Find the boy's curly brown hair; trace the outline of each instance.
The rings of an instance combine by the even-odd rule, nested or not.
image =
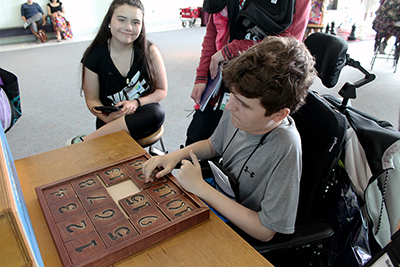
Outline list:
[[[289,108],[292,113],[297,111],[305,102],[309,87],[312,85],[316,74],[314,58],[303,43],[292,37],[280,37],[270,36],[263,41],[255,45],[238,57],[232,60],[225,65],[223,69],[223,75],[224,81],[228,88],[233,88],[238,93],[248,98],[259,98],[262,106],[266,109],[265,116],[269,116],[279,111],[284,108]]]

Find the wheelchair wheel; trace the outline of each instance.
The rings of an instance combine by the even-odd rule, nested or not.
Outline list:
[[[182,21],[182,25],[185,29],[186,25],[186,21]]]

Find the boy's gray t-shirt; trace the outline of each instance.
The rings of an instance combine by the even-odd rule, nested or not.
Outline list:
[[[255,135],[239,130],[233,139],[232,138],[236,130],[230,119],[230,112],[225,110],[220,122],[210,140],[213,147],[220,156],[231,139],[232,141],[226,150],[223,155],[223,166],[237,178],[242,168],[242,172],[239,178],[239,197],[238,202],[250,209],[258,212],[262,225],[273,231],[286,234],[293,233],[297,210],[299,194],[299,187],[302,163],[301,156],[301,140],[292,118],[289,117],[282,122],[282,124],[270,132],[263,143],[250,158],[243,168],[243,165],[260,141],[262,135]]]

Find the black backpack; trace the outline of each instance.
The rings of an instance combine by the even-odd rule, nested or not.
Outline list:
[[[262,39],[266,36],[271,35],[277,35],[285,31],[292,23],[293,15],[295,11],[295,6],[296,0],[246,0],[245,4],[238,14],[236,21],[236,25],[239,29],[246,30],[251,35],[253,40],[254,38]]]

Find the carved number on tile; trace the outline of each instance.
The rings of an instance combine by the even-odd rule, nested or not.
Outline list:
[[[96,244],[95,240],[92,240],[91,242],[83,246],[79,247],[74,250],[77,252],[81,252],[86,248],[92,246],[94,247],[97,246],[97,242]]]
[[[176,199],[172,201],[170,201],[170,202],[166,204],[166,207],[170,210],[176,210],[182,208],[186,203],[180,199]]]
[[[95,214],[97,215],[94,215],[95,218],[102,219],[108,219],[113,217],[116,213],[113,209],[106,209],[108,210],[104,210],[101,214],[102,215]]]
[[[87,226],[84,220],[81,220],[80,225],[74,224],[69,225],[66,227],[66,231],[70,233],[71,233],[74,231],[70,228],[75,228],[82,229],[86,227],[87,227]]]
[[[85,181],[79,183],[78,186],[81,188],[86,188],[84,187],[95,185],[96,183],[94,179],[89,179]]]
[[[155,176],[156,172],[154,172],[149,176],[153,178],[153,184],[155,182],[157,182],[163,179],[163,177],[159,178],[156,178]],[[140,173],[137,177],[137,179],[141,180],[144,180],[145,179],[145,175],[141,173],[141,175]],[[151,184],[152,182],[148,182],[143,184],[146,185],[146,186]]]
[[[142,201],[145,200],[145,196],[141,195],[136,195],[134,196],[133,196],[129,199],[125,199],[126,203],[129,205],[133,205]]]
[[[138,207],[131,209],[134,211],[138,211],[142,208],[147,206],[150,207],[151,205],[149,202],[145,202],[144,204]]]
[[[91,205],[94,204],[93,201],[94,200],[98,200],[105,199],[108,197],[106,196],[100,196],[96,197],[88,197],[86,198],[87,202]]]
[[[105,171],[105,174],[108,176],[110,176],[113,177],[108,180],[112,181],[122,177],[125,177],[124,173],[118,174],[120,175],[114,176],[115,175],[122,171],[121,170],[120,168],[115,167],[109,170]]]
[[[61,197],[65,196],[65,193],[64,192],[68,190],[66,189],[61,189],[57,190],[57,191],[50,194],[51,195],[53,195],[57,197]]]
[[[125,199],[126,203],[129,205],[133,205],[141,202],[145,200],[145,197],[142,195],[135,195],[137,196],[133,196],[129,199]],[[138,207],[131,209],[134,211],[138,211],[142,208],[148,206],[150,207],[151,205],[147,200],[144,204]]]
[[[66,211],[73,210],[77,208],[77,205],[73,203],[71,203],[65,206],[63,206],[58,209],[58,213],[62,213],[61,214],[65,212],[63,211]]]
[[[128,165],[135,167],[135,170],[133,171],[137,172],[141,171],[142,167],[142,163],[143,161],[141,158],[140,160],[136,160]]]
[[[138,221],[139,225],[144,226],[149,226],[159,218],[156,216],[146,216],[142,218]]]
[[[153,190],[153,192],[157,192],[158,193],[162,190],[166,188],[170,188],[171,187],[167,184],[164,184],[163,186]]]
[[[190,207],[187,207],[186,209],[174,215],[177,217],[178,217],[182,216],[184,213],[189,212],[194,210]]]
[[[172,189],[170,190],[164,194],[159,196],[159,198],[165,198],[172,194],[177,194],[175,190]],[[164,186],[158,188],[153,190],[153,192],[160,193],[160,191],[166,188],[168,189],[171,187],[167,184],[164,184]]]
[[[174,190],[170,190],[170,191],[163,195],[160,195],[159,199],[160,198],[165,198],[169,196],[170,195],[175,194],[173,195],[177,194]]]
[[[117,228],[114,232],[114,234],[113,235],[110,231],[108,234],[109,238],[114,241],[115,240],[119,238],[123,238],[121,237],[126,236],[130,234],[130,229],[126,227],[121,227]]]

